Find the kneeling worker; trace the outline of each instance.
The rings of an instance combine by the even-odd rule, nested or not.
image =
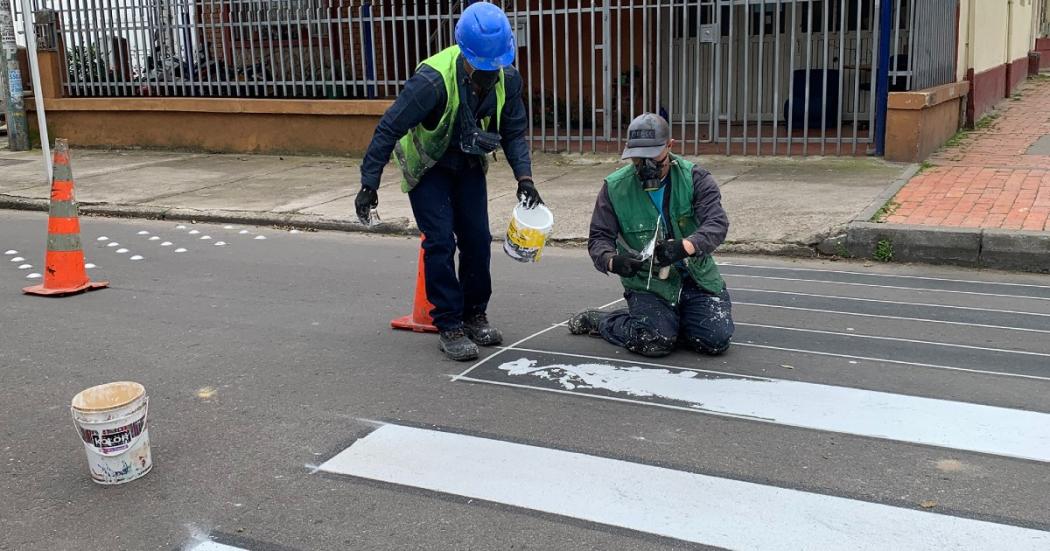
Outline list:
[[[716,182],[709,172],[669,152],[674,144],[667,121],[657,115],[648,112],[634,119],[629,126],[627,146],[621,157],[633,162],[607,177],[592,215],[588,245],[589,253],[598,271],[620,275],[628,308],[613,312],[590,310],[575,315],[568,324],[572,334],[592,334],[639,354],[657,358],[671,353],[678,344],[704,354],[717,355],[727,350],[734,330],[729,293],[711,254],[725,239],[729,225]],[[655,242],[650,259],[645,252]]]

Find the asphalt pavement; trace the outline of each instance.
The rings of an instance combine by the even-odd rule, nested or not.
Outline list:
[[[637,357],[594,338],[570,336],[563,323],[575,310],[621,306],[619,282],[594,271],[582,248],[549,249],[535,266],[513,262],[494,243],[491,319],[505,330],[507,348],[487,349],[479,362],[463,364],[443,359],[435,336],[391,331],[388,320],[409,313],[419,241],[408,238],[191,223],[81,218],[89,274],[112,287],[75,297],[48,299],[20,294],[42,265],[46,214],[0,210],[0,496],[0,549],[275,549],[887,549],[905,548],[1050,549],[1050,280],[1045,276],[922,266],[719,256],[732,295],[737,332],[730,353],[713,359],[682,351],[658,360]],[[104,488],[93,483],[67,408],[74,393],[116,379],[139,381],[148,391],[154,471],[127,485]]]

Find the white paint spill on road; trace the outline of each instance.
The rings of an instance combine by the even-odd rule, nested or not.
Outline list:
[[[213,244],[216,246],[226,246],[227,244],[226,242],[222,241],[218,241]]]
[[[93,269],[97,267],[95,264],[91,263],[86,263],[85,266],[86,269]]]
[[[659,397],[697,411],[759,420],[778,424],[1027,459],[1050,462],[1050,414],[969,403],[902,395],[852,388],[764,378],[697,377],[703,372],[590,363],[537,365],[537,361],[521,358],[498,366],[512,376],[528,376],[556,382],[563,389],[573,391],[594,389],[632,397]]]
[[[106,236],[101,236],[97,238],[96,241],[103,242],[107,241],[110,239]]]
[[[889,549],[1048,549],[1050,532],[999,524],[675,470],[631,462],[459,434],[385,424],[320,466],[322,471],[483,500],[718,547],[739,550],[806,549],[884,550]]]
[[[169,241],[164,241],[160,246],[164,247],[168,247],[173,245],[173,243]]]
[[[265,240],[267,239],[266,236],[260,235],[259,235],[254,238],[256,240]]]
[[[24,270],[32,268],[32,265],[30,264],[23,264],[17,267],[20,270]]]
[[[212,238],[212,237],[208,235],[203,235],[205,236],[200,237],[200,240],[211,240]]]
[[[198,230],[191,230],[187,233],[190,235],[195,235],[200,234],[200,231]]]
[[[121,245],[117,242],[111,242],[106,245],[108,247],[118,247]]]
[[[237,233],[244,235],[244,234],[248,234],[251,233],[247,230],[241,230]]]
[[[193,546],[188,547],[186,551],[247,551],[246,549],[227,545],[212,541],[205,541]]]
[[[150,233],[149,231],[143,230],[136,233],[139,235],[149,235]]]
[[[187,252],[187,249],[185,248],[178,248],[173,251],[176,253],[182,253]]]
[[[181,229],[179,230],[186,229],[186,226],[181,224],[176,226],[176,229]]]
[[[27,279],[38,279],[42,277],[41,274],[37,273],[31,273],[26,276]]]
[[[229,229],[234,229],[234,226],[232,225],[226,225],[225,224],[224,229],[231,230]]]
[[[139,255],[134,255],[130,257],[130,260],[134,261],[143,260],[144,258],[143,256]]]
[[[125,248],[121,248],[116,251],[117,254],[124,254],[129,252],[129,250]]]
[[[10,259],[10,262],[24,262],[26,259],[20,256],[17,256]]]
[[[14,250],[9,250],[4,253],[4,254],[8,256],[18,254],[18,251]]]
[[[149,239],[149,241],[157,241],[161,239],[159,236],[151,236]]]
[[[294,229],[292,229],[288,232],[291,234],[297,234],[301,233],[300,230]]]

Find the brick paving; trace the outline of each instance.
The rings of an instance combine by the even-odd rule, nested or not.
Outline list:
[[[899,205],[884,221],[892,223],[945,226],[950,227],[1045,231],[1050,230],[1050,155],[1032,155],[1026,153],[1032,144],[1050,133],[1050,79],[1041,78],[1027,81],[1020,90],[1020,100],[1006,99],[1000,105],[997,118],[988,126],[969,133],[956,145],[945,147],[929,159],[934,166],[915,176],[899,192],[893,200]]]

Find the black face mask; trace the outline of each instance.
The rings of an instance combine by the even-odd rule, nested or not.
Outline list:
[[[499,76],[499,71],[490,71],[474,70],[470,76],[471,82],[483,93],[489,92],[497,83]]]
[[[647,158],[635,164],[635,171],[642,185],[643,191],[652,191],[660,188],[662,184],[661,173],[669,157],[665,157],[662,161]]]

